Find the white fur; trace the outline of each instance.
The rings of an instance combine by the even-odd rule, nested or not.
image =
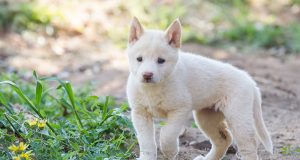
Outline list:
[[[132,110],[131,114],[133,123],[136,131],[140,149],[140,160],[156,160],[157,156],[157,146],[155,142],[155,130],[153,124],[153,118],[166,118],[166,125],[161,128],[160,137],[160,148],[166,159],[174,159],[179,151],[178,138],[185,122],[189,116],[188,115],[193,111],[196,124],[210,140],[212,144],[212,148],[206,157],[198,156],[195,160],[205,159],[208,160],[214,160],[221,159],[232,142],[232,135],[237,143],[240,154],[242,158],[251,160],[258,159],[257,152],[257,136],[270,153],[273,149],[272,142],[264,124],[261,112],[261,102],[260,93],[255,83],[247,73],[236,68],[231,65],[197,55],[183,52],[180,49],[180,28],[180,22],[177,20],[170,26],[166,32],[154,30],[144,30],[135,17],[131,27],[131,31],[144,31],[139,36],[130,41],[127,51],[130,67],[130,73],[127,85],[127,93],[129,104]],[[153,72],[153,81],[150,83],[143,82],[143,72]],[[165,63],[159,64],[156,62],[158,57],[166,59]],[[136,58],[140,56],[143,57],[143,62],[138,62]]]

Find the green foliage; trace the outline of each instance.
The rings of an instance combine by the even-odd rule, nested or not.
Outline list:
[[[5,2],[0,2],[0,28],[4,29],[11,28],[16,31],[20,31],[28,29],[33,30],[37,29],[41,27],[46,27],[46,26],[51,24],[52,20],[55,18],[61,18],[61,13],[60,15],[59,11],[54,10],[47,6],[43,5],[40,4],[35,1],[27,2],[22,2],[10,3],[3,1]]]
[[[262,24],[256,25],[253,23],[248,23],[238,25],[232,28],[220,33],[219,38],[218,36],[219,41],[226,41],[243,44],[250,44],[255,46],[258,47],[268,48],[274,46],[283,45],[283,35],[282,30],[280,27],[276,26],[272,26],[266,25],[268,26],[263,26]]]
[[[295,5],[299,5],[300,4],[300,0],[291,0],[290,3],[290,4]]]
[[[227,23],[228,27],[224,29],[216,31],[214,35],[211,36],[206,43],[210,45],[222,45],[226,44],[235,45],[241,48],[245,48],[245,46],[255,48],[278,48],[282,47],[286,49],[289,53],[300,53],[300,23],[295,23],[283,25],[269,24],[264,23],[256,20],[250,17],[250,8],[249,4],[245,1],[241,1],[235,0],[230,3],[226,3],[222,0],[217,0],[212,2],[218,6],[222,14],[219,15],[212,20],[213,23],[221,23],[218,21],[222,21],[222,23]],[[213,20],[217,20],[216,22]]]
[[[294,24],[289,24],[288,26],[284,28],[283,32],[284,34],[284,46],[291,52],[300,53],[300,23],[292,23]]]
[[[289,146],[285,146],[281,148],[281,152],[280,153],[284,155],[289,155],[296,154],[300,155],[300,146],[295,148],[292,148],[291,145],[287,145]]]
[[[288,52],[295,53],[300,53],[300,39],[300,24],[293,24],[285,27],[274,25],[265,25],[257,23],[251,22],[243,24],[234,26],[234,27],[219,33],[214,40],[209,43],[214,44],[233,43],[239,46],[243,46],[247,45],[255,48],[259,48],[284,47]]]
[[[134,136],[133,127],[130,121],[124,114],[128,108],[128,104],[123,104],[116,108],[116,104],[112,97],[106,97],[88,96],[80,91],[73,90],[71,84],[54,77],[38,77],[34,72],[34,80],[30,81],[24,81],[20,76],[13,74],[4,74],[0,75],[0,84],[1,88],[0,97],[0,159],[12,159],[12,152],[8,148],[9,146],[23,142],[29,145],[28,150],[32,151],[34,159],[128,159],[134,157],[133,150],[137,143]],[[38,125],[44,121],[46,126]],[[50,81],[58,82],[57,85]],[[33,125],[30,123],[36,121]]]

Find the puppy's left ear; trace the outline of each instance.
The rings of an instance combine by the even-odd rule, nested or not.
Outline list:
[[[168,41],[168,44],[175,48],[180,48],[181,46],[181,24],[179,20],[180,19],[176,19],[168,28],[166,31],[166,37]]]

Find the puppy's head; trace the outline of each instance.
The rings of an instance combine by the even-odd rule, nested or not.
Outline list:
[[[134,17],[131,24],[129,38],[129,42],[127,50],[129,61],[129,69],[134,78],[138,81],[145,84],[150,83],[158,83],[162,81],[168,77],[172,72],[177,64],[178,56],[178,52],[181,45],[181,25],[178,19],[171,24],[166,31],[154,30],[145,30],[139,22],[137,18]]]

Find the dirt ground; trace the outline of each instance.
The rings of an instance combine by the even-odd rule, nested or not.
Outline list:
[[[61,78],[70,80],[75,86],[80,87],[87,83],[92,83],[96,89],[93,93],[99,96],[104,95],[112,95],[121,101],[126,101],[125,88],[126,80],[128,73],[128,66],[126,56],[123,50],[112,47],[108,44],[96,45],[96,42],[92,42],[84,43],[80,38],[75,36],[67,40],[60,41],[53,39],[48,39],[46,44],[42,38],[40,44],[33,43],[23,35],[20,39],[19,35],[9,34],[0,36],[0,68],[10,72],[16,70],[25,70],[25,75],[31,76],[31,71],[36,70],[39,74],[46,75],[56,75]],[[183,50],[197,53],[227,62],[247,71],[254,77],[262,91],[263,101],[263,114],[267,127],[271,133],[274,146],[274,154],[270,155],[260,146],[259,153],[263,160],[277,160],[281,159],[294,160],[300,159],[300,154],[284,155],[280,153],[282,147],[291,146],[292,149],[300,146],[300,56],[291,55],[285,56],[277,56],[264,51],[258,51],[254,54],[240,54],[234,49],[225,50],[206,47],[194,44],[185,44]],[[200,154],[204,155],[208,152],[209,144],[197,128],[192,128],[192,118],[187,126],[185,134],[180,139],[180,151],[177,160],[190,160]],[[225,157],[225,159],[237,159],[232,152]],[[84,44],[89,44],[88,48]]]

